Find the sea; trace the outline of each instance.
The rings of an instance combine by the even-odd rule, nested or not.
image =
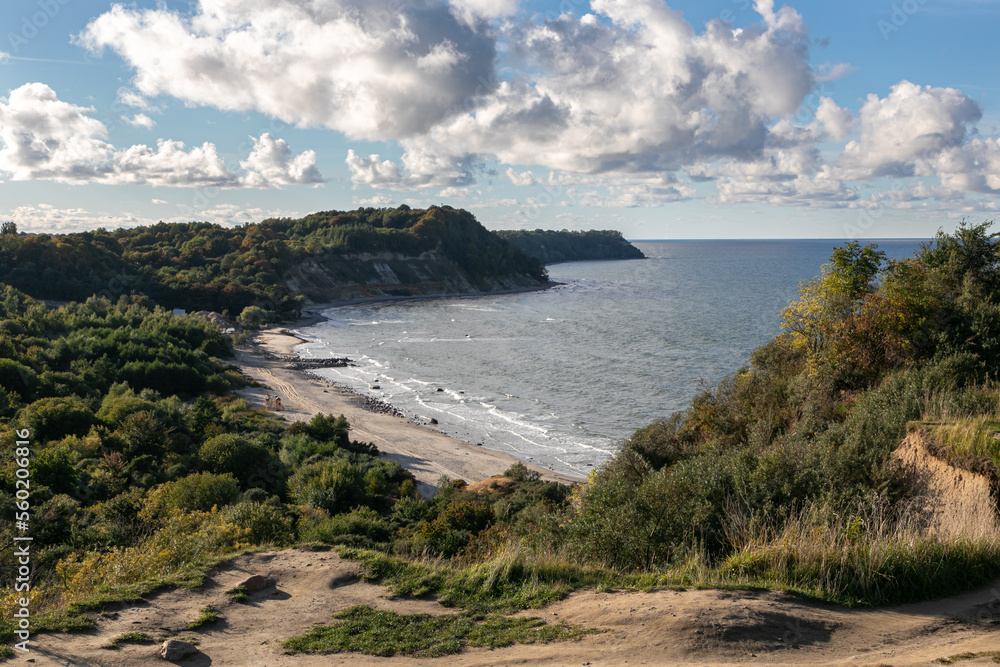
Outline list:
[[[299,331],[309,341],[295,349],[304,358],[350,357],[354,365],[317,371],[327,380],[391,404],[412,419],[429,423],[448,434],[559,472],[582,476],[608,459],[634,430],[685,408],[693,397],[749,363],[751,352],[780,332],[780,312],[796,295],[800,282],[818,275],[834,248],[844,242],[833,240],[716,240],[708,241],[632,241],[648,257],[643,260],[572,262],[548,266],[550,278],[559,285],[540,291],[473,297],[452,297],[353,305],[325,310],[326,321]],[[872,240],[891,258],[911,257],[923,239]]]

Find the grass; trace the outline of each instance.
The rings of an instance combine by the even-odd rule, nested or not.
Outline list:
[[[236,586],[226,592],[230,595],[230,598],[233,602],[244,603],[248,602],[248,596],[249,592],[245,586]]]
[[[511,618],[494,615],[484,617],[467,614],[454,614],[439,616],[424,614],[403,614],[373,609],[367,606],[354,606],[336,615],[340,622],[331,625],[314,627],[306,634],[286,640],[282,645],[290,652],[324,653],[355,652],[385,657],[390,657],[398,654],[416,657],[437,657],[459,653],[466,645],[494,648],[516,644],[572,640],[597,631],[560,623],[552,626],[537,618]]]
[[[529,557],[512,550],[482,562],[470,564],[438,560],[412,560],[366,549],[342,548],[339,555],[360,562],[365,569],[364,579],[385,585],[394,595],[417,598],[434,594],[443,606],[458,607],[477,613],[511,613],[519,610],[539,608],[563,598],[574,590],[586,587],[605,588],[636,588],[641,586],[639,577],[617,573],[603,568],[580,566],[566,559],[555,557]]]
[[[939,658],[936,662],[943,664],[953,664],[957,662],[984,657],[992,657],[994,663],[1000,663],[1000,651],[986,651],[982,652],[971,652],[959,654],[946,658]]]
[[[1000,535],[991,535],[943,540],[926,534],[912,521],[914,515],[901,506],[893,507],[878,499],[869,504],[856,506],[855,511],[838,514],[826,507],[807,508],[779,526],[749,522],[729,538],[737,549],[718,566],[715,578],[734,584],[779,588],[822,600],[855,606],[883,606],[943,597],[985,586],[1000,575]]]
[[[207,606],[199,610],[198,618],[187,626],[187,630],[194,630],[208,624],[217,622],[221,617],[217,610],[216,610],[211,606]]]
[[[154,643],[154,639],[146,633],[134,631],[121,634],[110,642],[102,646],[101,648],[112,650],[118,650],[123,644],[149,644]]]
[[[441,560],[412,560],[371,550],[341,548],[340,555],[362,563],[365,579],[383,584],[395,595],[414,598],[434,595],[440,604],[479,613],[505,613],[543,607],[580,588],[650,590],[682,587],[783,590],[812,599],[855,606],[884,606],[942,597],[985,586],[1000,575],[1000,535],[993,534],[944,540],[923,533],[906,508],[876,499],[846,512],[837,512],[826,506],[807,507],[780,522],[740,521],[734,518],[728,537],[733,549],[725,559],[713,560],[696,549],[689,550],[687,557],[662,570],[626,572],[579,564],[564,555],[539,556],[520,552],[514,546],[483,562],[469,563]]]
[[[948,420],[941,422],[928,421],[920,423],[925,429],[932,440],[940,449],[949,463],[996,479],[996,472],[1000,467],[1000,419],[993,415]]]

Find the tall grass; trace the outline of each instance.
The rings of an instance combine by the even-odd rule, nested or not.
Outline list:
[[[636,586],[636,580],[607,569],[582,565],[560,554],[533,554],[513,543],[498,553],[479,561],[466,563],[438,558],[409,559],[371,550],[347,548],[340,549],[341,556],[358,560],[366,569],[366,578],[387,586],[394,594],[407,597],[436,596],[437,601],[446,606],[454,606],[480,613],[510,613],[523,609],[538,608],[563,598],[573,590],[584,587],[603,587]]]
[[[866,503],[857,502],[853,512],[834,512],[830,506],[812,505],[796,512],[782,523],[762,523],[751,520],[733,522],[729,531],[734,550],[717,568],[717,577],[729,584],[763,585],[795,591],[817,598],[852,605],[887,605],[946,596],[987,584],[1000,575],[1000,534],[979,534],[940,539],[921,529],[918,513],[907,503],[892,505],[876,496]]]

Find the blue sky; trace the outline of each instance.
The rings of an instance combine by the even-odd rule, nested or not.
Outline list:
[[[960,222],[993,219],[1000,204],[1000,63],[995,48],[1000,2],[991,0],[925,0],[782,4],[768,0],[675,1],[645,0],[450,0],[223,0],[111,3],[70,0],[11,0],[0,42],[0,216],[29,231],[71,231],[172,221],[205,220],[226,224],[361,206],[448,204],[469,209],[489,228],[617,228],[631,238],[846,238],[925,237]]]

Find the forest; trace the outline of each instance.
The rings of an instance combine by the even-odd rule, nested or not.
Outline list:
[[[626,259],[641,259],[645,257],[640,250],[628,242],[618,230],[600,230],[580,231],[535,229],[537,230],[504,230],[495,232],[502,238],[528,255],[537,258],[544,264],[577,261]]]
[[[246,382],[231,363],[231,340],[195,315],[173,316],[148,295],[94,296],[52,308],[12,286],[3,287],[0,328],[0,417],[3,423],[0,512],[15,513],[15,428],[31,432],[30,492],[37,553],[31,593],[37,629],[82,630],[112,600],[135,600],[160,586],[199,586],[211,565],[248,550],[303,545],[329,547],[363,565],[365,576],[403,597],[434,594],[441,603],[463,609],[469,623],[492,627],[515,611],[542,606],[580,587],[643,589],[677,585],[770,588],[852,605],[878,605],[933,598],[983,585],[1000,575],[1000,537],[994,532],[948,538],[928,532],[914,518],[913,489],[890,455],[910,429],[921,428],[936,445],[936,456],[990,478],[996,500],[1000,486],[1000,388],[1000,245],[989,224],[963,224],[953,233],[940,233],[909,259],[888,262],[876,246],[850,242],[836,249],[818,277],[802,283],[770,342],[754,351],[747,366],[691,400],[688,409],[635,430],[610,460],[573,488],[544,480],[517,463],[500,483],[471,491],[463,481],[441,478],[435,498],[421,499],[409,472],[379,457],[375,446],[352,439],[346,419],[325,414],[291,426],[253,407],[233,392]],[[93,233],[93,244],[41,240],[38,247],[85,256],[113,272],[136,247],[176,248],[167,226],[117,236]],[[268,222],[243,234],[270,234],[289,249],[347,242],[321,217]],[[14,568],[6,559],[0,572],[0,637],[13,640]],[[409,233],[390,224],[374,232],[389,247]],[[231,232],[207,227],[179,233],[221,239]],[[0,531],[9,545],[15,527],[6,521]],[[310,640],[299,638],[295,650],[312,650]],[[439,243],[448,230],[446,218],[434,237]]]
[[[144,295],[165,308],[215,311],[237,318],[247,307],[257,308],[267,322],[298,317],[304,299],[290,290],[285,277],[292,268],[313,257],[327,265],[352,262],[351,257],[364,253],[398,253],[412,257],[437,248],[475,285],[492,278],[522,273],[544,284],[548,277],[540,263],[517,250],[481,225],[469,212],[445,206],[415,211],[404,205],[394,209],[365,208],[347,212],[333,211],[315,213],[300,219],[271,219],[231,228],[209,223],[165,223],[129,229],[100,230],[69,234],[19,234],[12,222],[0,227],[0,283],[8,284],[37,299],[56,301],[82,301],[95,294],[114,300],[120,295]]]

